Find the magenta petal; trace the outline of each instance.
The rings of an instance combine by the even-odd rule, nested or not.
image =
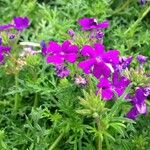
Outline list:
[[[107,21],[104,21],[100,23],[98,23],[97,28],[105,28],[109,27],[109,21],[105,20]]]
[[[131,109],[127,114],[126,116],[131,119],[135,119],[138,115],[137,109],[135,107],[131,108]]]
[[[57,45],[57,42],[53,41],[51,41],[50,40],[49,45],[47,49],[47,53],[60,53],[61,51],[61,47],[58,43]]]
[[[74,63],[75,62],[77,58],[77,54],[73,53],[69,53],[71,54],[67,54],[64,56],[65,60],[71,63]]]
[[[100,78],[102,75],[107,78],[110,76],[111,71],[107,65],[103,62],[101,62],[99,63],[94,65],[93,72],[93,74],[96,78]]]
[[[125,88],[118,87],[117,89],[116,87],[114,88],[115,92],[119,95],[117,96],[121,96],[124,92]]]
[[[109,63],[118,64],[119,62],[119,56],[120,52],[117,50],[111,50],[107,52],[102,56],[104,57],[102,57],[105,62]]]
[[[14,20],[14,27],[18,30],[22,31],[24,29],[29,27],[29,19],[26,17],[22,18],[24,17],[14,17],[13,22]]]
[[[4,57],[0,52],[0,63],[3,62],[4,58]]]
[[[107,89],[102,89],[102,96],[103,100],[111,100],[112,99],[114,94],[113,93],[111,89],[109,88]]]
[[[55,56],[48,56],[46,62],[47,60],[47,63],[60,64],[62,64],[64,62],[64,58],[61,56],[57,56],[59,55]]]
[[[91,68],[94,64],[95,63],[95,59],[89,59],[84,61],[83,61],[78,64],[78,67],[82,69],[83,69],[83,71],[87,74],[91,73]]]
[[[82,25],[82,30],[88,30],[96,27],[97,23],[94,18],[83,18],[79,20],[78,19],[78,23],[81,27]]]
[[[69,46],[68,50],[64,51],[67,53],[78,53],[78,46],[76,45],[73,45]]]
[[[111,82],[106,78],[102,77],[104,78],[102,78],[99,80],[99,84],[96,86],[99,88],[109,88],[111,86]]]
[[[96,54],[101,56],[105,51],[105,46],[99,43],[95,43],[94,45],[96,53]]]
[[[64,52],[66,52],[71,44],[70,41],[66,40],[67,41],[64,41],[62,45],[62,49],[60,49]]]
[[[7,24],[5,25],[0,25],[0,32],[2,30],[6,30],[12,28],[13,28],[15,27],[11,24]]]
[[[81,54],[84,56],[95,57],[96,55],[95,51],[94,50],[91,46],[87,45],[84,45],[82,49],[81,50]]]

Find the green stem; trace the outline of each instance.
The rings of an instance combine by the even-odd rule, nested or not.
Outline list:
[[[14,111],[17,111],[19,104],[19,96],[17,92],[16,92],[15,97],[14,106]],[[15,74],[15,84],[16,90],[17,91],[19,85],[18,78],[18,74]]]
[[[115,10],[113,14],[112,15],[116,14],[123,10],[129,5],[131,1],[129,0],[127,0],[122,6]]]
[[[64,133],[65,132],[61,133],[58,137],[50,147],[49,150],[54,150],[55,148],[58,144],[62,138],[64,134]]]
[[[35,109],[38,105],[38,93],[35,93],[34,105],[33,106]]]
[[[105,139],[107,150],[111,150],[110,147],[109,141],[106,139]]]
[[[97,150],[102,150],[102,141],[100,135],[98,134],[97,139]],[[101,127],[100,129],[101,124],[100,126],[100,120],[98,116],[96,119],[98,133],[99,133],[100,133]]]
[[[142,20],[149,12],[150,10],[150,5],[143,13],[134,23],[135,24],[133,24],[125,31],[125,35],[126,34],[132,29],[136,27]]]

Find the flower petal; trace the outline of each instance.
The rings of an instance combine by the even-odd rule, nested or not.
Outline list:
[[[102,75],[107,78],[110,76],[111,71],[109,67],[103,62],[101,62],[99,63],[94,65],[93,72],[93,74],[96,78],[100,78]]]
[[[77,58],[77,54],[73,53],[69,53],[71,54],[65,54],[64,56],[65,60],[71,63],[74,63],[75,62]]]
[[[95,59],[87,59],[89,60],[81,61],[78,65],[78,67],[82,69],[83,69],[83,71],[87,74],[91,73],[91,68],[94,64],[95,63]]]
[[[109,21],[106,20],[100,23],[98,23],[97,28],[105,28],[109,27]]]
[[[49,44],[48,48],[47,49],[47,53],[60,53],[61,51],[61,47],[58,43],[54,41],[50,41]]]
[[[111,86],[111,82],[106,78],[105,79],[104,77],[100,79],[98,84],[97,87],[100,88],[109,88]]]
[[[70,45],[67,51],[64,52],[68,53],[78,53],[78,46],[76,45]]]
[[[102,56],[102,57],[105,62],[109,63],[118,64],[119,62],[119,56],[120,52],[117,50],[111,50],[107,52]]]
[[[114,94],[113,95],[113,91],[109,88],[108,89],[104,89],[104,91],[102,88],[102,96],[103,100],[107,100],[105,101],[110,100],[112,99]]]
[[[131,119],[135,119],[138,115],[138,112],[136,108],[134,107],[132,108],[131,109],[127,114],[126,116]]]
[[[64,62],[64,58],[61,56],[57,56],[59,55],[55,56],[48,56],[46,62],[47,60],[47,63],[60,64],[62,64]]]
[[[100,55],[104,54],[105,50],[105,46],[99,43],[95,43],[94,46],[95,50],[97,55],[102,56]]]
[[[96,54],[94,50],[91,46],[87,45],[84,45],[82,49],[81,48],[81,53],[83,56],[94,57],[96,56]]]
[[[62,49],[60,49],[64,52],[66,52],[71,44],[70,41],[66,40],[67,41],[64,41],[62,45]]]

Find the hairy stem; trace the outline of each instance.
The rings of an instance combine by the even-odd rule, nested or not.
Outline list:
[[[116,9],[112,15],[114,15],[120,12],[121,11],[123,11],[126,7],[127,9],[127,7],[130,3],[132,1],[128,0],[124,3],[124,4],[117,9]]]
[[[14,111],[17,111],[19,104],[19,96],[17,92],[15,95],[14,107]],[[18,80],[18,74],[15,74],[15,85],[17,91],[19,85]]]
[[[64,134],[64,133],[65,132],[61,133],[58,137],[50,147],[49,150],[54,150],[55,148],[58,144],[62,138]]]
[[[125,35],[126,34],[132,29],[136,27],[142,20],[149,12],[150,10],[150,5],[142,14],[134,23],[135,24],[133,24],[125,31]]]
[[[38,105],[38,93],[35,93],[35,97],[33,106],[35,109]]]
[[[97,150],[102,150],[102,141],[100,135],[98,133],[97,140]],[[97,129],[100,134],[101,127],[100,129],[100,120],[98,116],[96,119]]]

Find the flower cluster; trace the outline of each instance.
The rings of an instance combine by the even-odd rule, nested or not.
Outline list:
[[[8,35],[8,39],[10,40],[14,39],[16,35],[10,32],[9,31],[5,32],[5,30],[8,30],[13,28],[17,30],[18,31],[22,31],[27,28],[29,27],[29,19],[26,17],[14,17],[12,23],[1,25],[0,26],[0,33],[4,31],[6,34],[7,37]],[[0,63],[3,63],[4,62],[4,58],[5,54],[9,54],[11,49],[13,48],[11,46],[7,46],[3,45],[3,36],[0,36]],[[0,34],[1,35],[5,35],[5,34]],[[5,40],[5,37],[4,38]]]
[[[56,69],[57,76],[62,78],[69,75],[69,71],[65,66],[64,68],[64,63],[73,63],[78,62],[77,65],[78,68],[83,70],[84,74],[92,74],[98,81],[97,88],[98,88],[96,93],[101,95],[102,99],[106,101],[113,99],[115,95],[119,98],[125,91],[126,87],[133,81],[126,77],[124,73],[129,68],[133,58],[132,56],[126,57],[120,57],[120,52],[117,50],[110,50],[106,51],[103,43],[97,40],[92,46],[86,44],[81,47],[80,52],[77,45],[72,45],[69,41],[65,41],[60,45],[54,41],[50,41],[47,45],[43,40],[41,43],[42,53],[46,58],[47,63],[51,63],[55,65]],[[132,106],[131,110],[127,114],[128,118],[134,119],[140,114],[146,114],[146,98],[149,94],[149,88],[136,87],[135,96],[130,96],[134,93],[126,93],[126,99],[130,102]],[[98,23],[96,19],[92,18],[84,18],[78,20],[78,24],[82,27],[81,30],[90,30],[89,36],[98,39],[103,39],[104,35],[103,29],[109,27],[109,22],[107,21],[102,22]],[[75,77],[75,85],[87,85],[87,80],[79,75]],[[140,65],[145,63],[148,58],[142,55],[138,55],[137,60]],[[71,28],[68,32],[69,35],[72,39],[75,35],[75,33]]]
[[[82,27],[81,30],[89,30],[90,32],[90,38],[91,40],[95,40],[102,43],[103,41],[104,34],[103,29],[109,27],[109,22],[107,20],[102,22],[98,22],[95,18],[83,18],[78,20],[78,24]]]

